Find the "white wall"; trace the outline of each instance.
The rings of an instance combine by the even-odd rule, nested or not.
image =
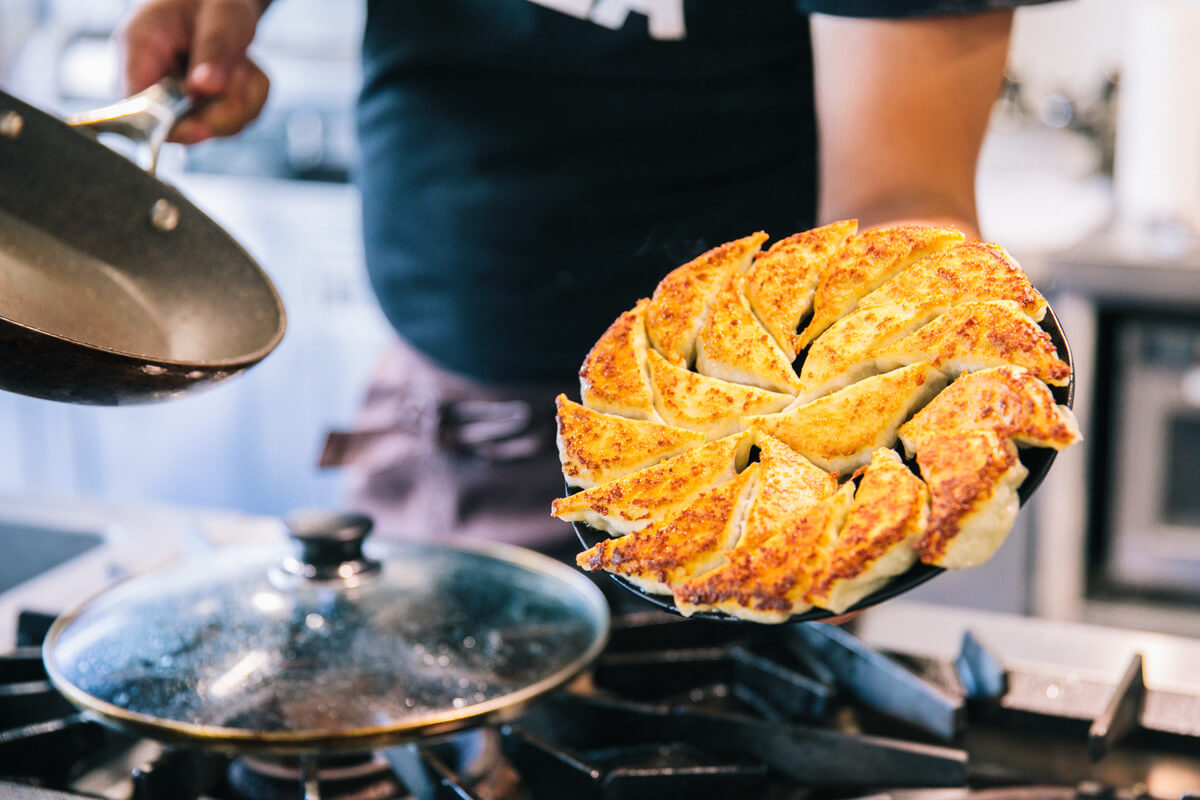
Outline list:
[[[1040,99],[1051,93],[1061,92],[1073,97],[1086,98],[1098,91],[1100,81],[1119,66],[1126,20],[1132,0],[1071,0],[1021,8],[1016,14],[1009,60],[1010,71],[1029,86],[1031,98]]]

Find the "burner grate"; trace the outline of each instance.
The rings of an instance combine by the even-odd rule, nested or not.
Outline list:
[[[1134,663],[1118,688],[1097,684],[1050,692],[1049,678],[1005,668],[981,642],[969,635],[955,663],[883,656],[842,629],[812,623],[778,628],[691,621],[649,611],[616,618],[610,645],[589,671],[566,690],[541,701],[507,725],[365,754],[315,760],[230,756],[159,745],[111,731],[74,710],[51,686],[33,646],[0,657],[0,795],[8,800],[113,797],[147,800],[389,800],[408,796],[417,800],[630,800],[680,796],[700,800],[752,797],[786,800],[813,797],[969,798],[988,797],[1124,798],[1112,785],[1135,786],[1150,762],[1133,760],[1133,770],[1104,770],[1154,737],[1166,740],[1165,751],[1197,751],[1192,699],[1145,690]],[[31,615],[21,641],[44,634],[44,619]],[[1007,758],[995,758],[992,735],[1017,744]],[[1105,757],[1093,770],[1086,759],[1090,724],[1093,754]],[[95,789],[110,771],[119,774],[120,786]],[[1079,761],[1062,757],[1072,747]]]

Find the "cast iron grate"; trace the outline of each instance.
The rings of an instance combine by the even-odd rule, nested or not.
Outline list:
[[[1147,693],[1133,664],[1116,692],[1107,686],[1103,711],[1090,721],[1026,701],[1020,690],[1028,676],[1008,673],[974,637],[968,636],[955,664],[890,658],[868,648],[845,630],[821,624],[766,627],[683,620],[654,611],[617,616],[609,647],[588,672],[567,689],[543,700],[510,724],[438,740],[322,760],[311,774],[297,761],[242,758],[147,743],[107,729],[73,709],[47,681],[37,644],[50,620],[42,615],[22,615],[18,650],[0,658],[0,797],[13,800],[110,796],[89,793],[96,772],[134,761],[122,775],[132,800],[350,799],[371,800],[410,796],[422,800],[639,800],[652,797],[793,799],[813,797],[859,797],[886,790],[898,798],[937,796],[937,787],[960,787],[974,798],[1002,787],[1022,797],[1125,797],[1101,781],[1050,789],[1042,783],[1063,783],[1064,776],[970,759],[963,748],[966,717],[1006,725],[1055,723],[1082,743],[1090,739],[1094,757],[1147,734]],[[1196,737],[1158,730],[1159,741],[1196,749]]]

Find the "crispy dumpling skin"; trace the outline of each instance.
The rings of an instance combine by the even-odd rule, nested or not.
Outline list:
[[[921,451],[926,443],[952,437],[963,431],[988,430],[1003,438],[1012,438],[1017,444],[1052,448],[1060,451],[1081,439],[1077,421],[1069,408],[1057,404],[1048,387],[1028,370],[1015,366],[1003,366],[962,375],[899,429],[898,436],[909,455]]]
[[[814,579],[805,600],[839,615],[888,582],[890,578],[908,570],[917,559],[916,545],[925,528],[929,510],[928,492],[923,481],[911,473],[894,450],[884,448],[875,452],[869,465],[864,468],[846,521],[823,569]]]
[[[829,261],[857,230],[857,220],[845,220],[789,236],[777,242],[756,259],[747,276],[745,287],[746,296],[754,313],[791,362],[797,357],[796,336],[799,323],[811,313],[814,293],[819,275]]]
[[[1047,312],[1046,302],[1000,245],[964,241],[957,230],[907,225],[857,234],[853,219],[787,237],[759,256],[766,234],[759,233],[719,246],[666,275],[654,293],[611,325],[581,368],[582,405],[558,398],[560,456],[569,485],[588,488],[554,502],[553,515],[568,521],[581,521],[621,539],[608,539],[579,557],[581,567],[612,570],[647,592],[671,593],[681,614],[713,609],[758,622],[782,622],[815,606],[841,614],[917,561],[955,569],[982,563],[994,553],[1012,527],[1026,470],[1016,455],[1018,444],[1063,449],[1081,437],[1070,410],[1057,404],[1045,381],[1067,386],[1071,372],[1037,323]],[[890,447],[898,438],[917,464],[912,471]],[[859,468],[839,490],[836,476]],[[752,444],[758,446],[756,463],[748,465]]]
[[[812,578],[822,570],[853,501],[854,486],[848,482],[836,493],[790,521],[787,527],[755,548],[734,548],[725,564],[677,587],[674,593],[676,606],[682,614],[689,615],[698,610],[718,610],[749,621],[779,623],[812,607],[803,599],[811,584]]]
[[[600,413],[573,402],[561,393],[556,399],[557,444],[563,473],[568,485],[586,489],[624,476],[671,458],[703,443],[706,436],[698,432],[647,421]]]
[[[928,305],[949,307],[963,302],[1001,299],[1016,302],[1025,314],[1035,321],[1041,321],[1046,312],[1046,301],[1032,286],[1020,265],[998,244],[970,241],[953,246],[916,262],[874,291],[859,300],[858,308],[865,308],[919,300]]]
[[[624,537],[605,540],[577,556],[577,564],[590,572],[600,569],[623,576],[643,590],[658,594],[670,594],[673,587],[696,575],[709,571],[725,561],[725,553],[733,547],[740,535],[746,505],[759,469],[757,464],[752,464],[733,480],[704,492],[677,514]]]
[[[882,371],[921,361],[928,361],[950,375],[1009,364],[1027,367],[1040,379],[1054,385],[1065,386],[1070,378],[1070,366],[1060,359],[1049,335],[1027,317],[1015,302],[1006,300],[966,302],[953,307],[911,334],[876,353],[876,365]]]
[[[834,323],[811,345],[799,373],[800,385],[795,403],[806,403],[879,373],[875,353],[912,332],[947,310],[948,306],[935,303],[913,302],[859,309]]]
[[[777,392],[794,392],[798,386],[798,379],[791,365],[791,360],[757,320],[744,293],[745,275],[736,272],[730,276],[712,302],[705,322],[696,340],[696,370],[702,374],[732,382],[746,384]]]
[[[880,375],[870,377],[811,402],[791,406],[780,413],[745,419],[748,426],[776,437],[822,469],[847,474],[869,462],[875,450],[889,446],[895,441],[897,429],[917,409],[923,406],[946,385],[946,377],[926,361]]]
[[[1011,530],[1019,507],[1018,488],[1029,472],[1019,461],[1015,444],[989,430],[968,430],[923,442],[917,453],[917,461],[930,493],[930,513],[926,529],[919,543],[919,556],[922,562],[952,569],[972,567],[983,563],[995,553]]]
[[[838,488],[836,476],[821,469],[779,440],[762,432],[756,432],[755,442],[759,450],[759,478],[751,504],[747,513],[745,528],[737,545],[738,549],[753,549],[785,528],[796,518],[821,501],[832,495]]]
[[[667,274],[655,289],[646,311],[646,329],[650,344],[672,364],[685,367],[693,363],[695,356],[695,341],[705,320],[709,305],[731,274],[746,272],[767,237],[765,233],[759,232],[714,248]]]
[[[880,286],[914,262],[963,240],[965,236],[957,229],[915,225],[900,225],[870,230],[849,239],[841,251],[828,263],[819,276],[813,301],[813,315],[809,325],[795,337],[795,350],[800,351],[832,324],[857,307],[859,299]]]
[[[671,459],[623,477],[553,501],[552,516],[571,522],[579,521],[615,536],[628,534],[682,510],[700,493],[712,487],[732,480],[747,464],[753,437],[749,432],[743,432],[693,449]]]
[[[645,359],[648,343],[645,328],[645,314],[650,300],[642,299],[631,310],[620,315],[600,338],[586,356],[579,373],[583,405],[596,411],[656,422],[662,422],[655,410],[652,393],[646,372]]]
[[[704,433],[711,441],[743,430],[739,419],[744,415],[773,413],[786,407],[792,400],[792,396],[712,378],[672,365],[652,349],[647,354],[648,371],[655,398],[655,405],[660,417],[670,425]]]

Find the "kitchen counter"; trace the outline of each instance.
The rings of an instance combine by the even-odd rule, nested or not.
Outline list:
[[[1153,689],[1191,694],[1200,693],[1200,639],[1103,626],[1072,623],[902,601],[881,604],[862,615],[857,624],[856,635],[877,649],[952,661],[959,652],[963,634],[969,630],[1010,669],[1027,665],[1045,671],[1056,671],[1115,684],[1135,654],[1142,654],[1145,683]]]
[[[1158,306],[1195,306],[1200,303],[1200,249],[1193,249],[1180,242],[1176,253],[1162,252],[1169,243],[1123,232],[1118,229],[1055,255],[1049,259],[1048,270],[1042,288],[1050,292],[1070,292],[1084,295],[1106,304],[1122,305],[1152,303]]]
[[[283,541],[283,526],[277,518],[211,509],[198,509],[140,503],[120,503],[87,498],[37,497],[0,495],[0,545],[6,553],[44,553],[56,550],[68,559],[58,563],[46,557],[28,565],[29,575],[19,574],[25,564],[14,564],[5,571],[15,585],[0,587],[0,652],[9,649],[15,641],[18,613],[28,611],[57,615],[122,579],[151,570],[187,556],[230,545]]]

